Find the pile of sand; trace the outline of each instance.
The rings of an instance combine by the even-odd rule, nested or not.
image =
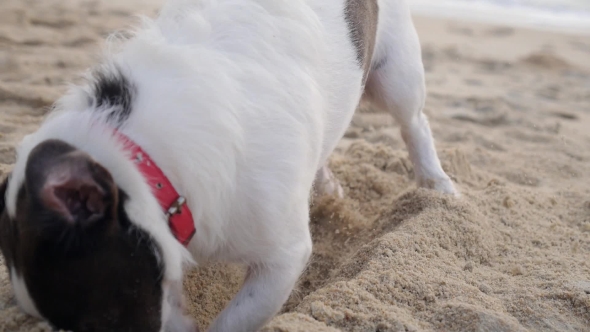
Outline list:
[[[386,114],[367,106],[361,108],[331,161],[333,170],[344,186],[346,199],[319,198],[312,207],[312,228],[315,246],[312,262],[280,315],[271,321],[265,330],[269,331],[590,331],[590,73],[590,38],[417,18],[416,23],[422,42],[429,94],[426,108],[444,167],[457,183],[464,196],[458,199],[414,188],[412,167],[394,121]],[[14,145],[27,133],[36,129],[46,108],[63,90],[62,83],[75,77],[91,63],[104,35],[133,22],[128,15],[138,12],[153,13],[156,1],[136,7],[131,0],[118,5],[95,1],[40,1],[4,0],[0,12],[0,174],[9,170],[14,160]],[[190,272],[185,284],[191,303],[192,313],[204,328],[239,288],[243,273],[239,267],[213,266]],[[0,272],[0,331],[48,331],[47,325],[23,315],[17,307],[4,268]]]

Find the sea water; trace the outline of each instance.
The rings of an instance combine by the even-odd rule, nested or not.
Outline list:
[[[590,0],[407,0],[414,14],[477,21],[519,27],[562,31],[566,32],[590,35]]]

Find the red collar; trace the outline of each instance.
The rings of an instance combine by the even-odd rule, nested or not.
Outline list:
[[[184,197],[178,194],[176,190],[162,171],[146,152],[137,144],[123,134],[117,131],[116,133],[125,144],[126,148],[132,153],[133,160],[151,188],[167,217],[172,232],[179,242],[181,242],[186,247],[194,235],[196,231],[192,214],[188,206]]]

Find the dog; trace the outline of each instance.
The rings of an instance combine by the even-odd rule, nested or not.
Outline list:
[[[185,314],[182,290],[183,271],[188,266],[216,261],[246,264],[247,274],[240,290],[209,327],[208,331],[256,331],[263,327],[284,305],[313,252],[309,226],[310,194],[343,196],[344,191],[326,164],[362,99],[390,112],[400,124],[418,185],[445,193],[458,195],[453,183],[441,167],[427,119],[423,113],[426,92],[420,44],[407,4],[402,0],[172,0],[163,6],[155,20],[145,18],[129,35],[111,38],[104,59],[87,73],[85,82],[71,87],[57,102],[38,130],[24,138],[18,148],[15,166],[0,187],[0,244],[18,305],[28,314],[45,319],[56,328],[75,331],[198,331],[197,325]]]

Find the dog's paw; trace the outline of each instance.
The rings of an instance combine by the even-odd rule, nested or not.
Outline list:
[[[319,196],[327,195],[334,196],[340,198],[344,198],[344,191],[338,180],[327,166],[323,166],[316,174],[314,185],[314,190],[316,195]]]
[[[456,188],[454,184],[450,178],[446,177],[447,178],[435,179],[422,179],[418,181],[418,185],[421,187],[434,190],[442,193],[452,195],[458,198],[461,196],[460,192]]]

